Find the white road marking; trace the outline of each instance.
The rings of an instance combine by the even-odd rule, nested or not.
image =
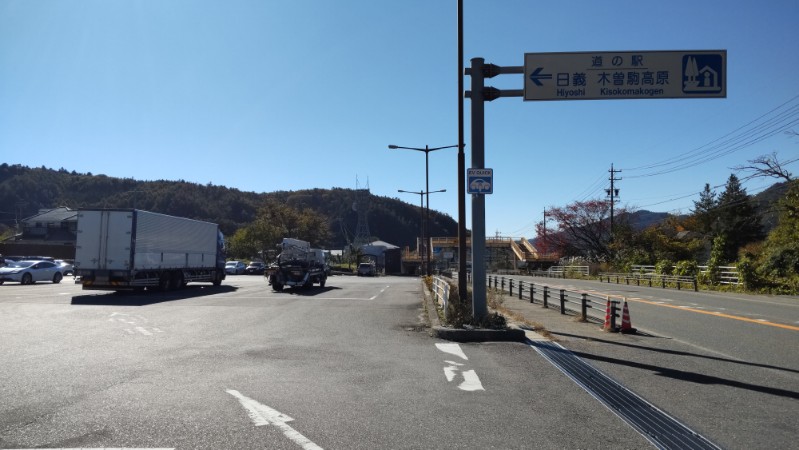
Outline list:
[[[255,426],[274,425],[283,432],[284,435],[305,450],[321,450],[323,449],[285,423],[295,419],[241,394],[239,391],[229,389],[225,391],[238,399],[241,404],[247,411]]]
[[[458,386],[461,390],[470,391],[485,390],[480,382],[479,378],[474,370],[464,371],[463,374],[464,382]]]
[[[478,376],[474,370],[470,370],[462,371],[461,369],[466,364],[448,360],[444,362],[450,365],[443,368],[447,381],[452,382],[460,371],[464,381],[458,385],[458,388],[465,391],[472,391],[485,390],[482,385]],[[464,360],[469,360],[463,351],[458,343],[435,343],[436,347],[442,352],[459,357]]]
[[[455,377],[459,366],[463,366],[464,364],[451,361],[444,361],[452,365],[444,368],[445,376],[448,382],[452,382]]]
[[[150,336],[153,334],[147,330],[143,327],[135,327],[135,330],[140,333],[146,336]]]
[[[387,286],[385,287],[379,291],[379,293],[371,297],[369,300],[374,300],[384,293],[390,286]]]
[[[435,343],[436,347],[441,351],[447,353],[460,357],[464,360],[468,360],[468,358],[463,352],[459,344],[455,343]]]

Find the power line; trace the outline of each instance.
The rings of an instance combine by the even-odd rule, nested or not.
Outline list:
[[[776,134],[787,130],[799,123],[799,104],[792,105],[783,111],[773,114],[799,99],[799,94],[775,108],[744,125],[714,140],[694,149],[659,162],[627,169],[629,171],[639,171],[660,168],[664,169],[639,175],[628,176],[628,178],[637,178],[654,176],[673,172],[707,162],[729,154],[752,145]]]

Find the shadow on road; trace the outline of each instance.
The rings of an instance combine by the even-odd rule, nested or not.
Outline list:
[[[615,358],[571,350],[566,350],[581,358],[650,371],[656,375],[689,382],[708,385],[717,385],[726,386],[794,399],[799,399],[799,392],[727,379],[700,373]],[[768,365],[717,357],[702,355],[679,351],[668,350],[593,338],[564,333],[551,332],[551,334],[556,335],[581,339],[588,339],[592,341],[667,354],[699,358],[728,363],[744,365],[797,373],[796,370]]]
[[[327,293],[335,290],[339,290],[342,288],[330,286],[326,286],[324,287],[315,287],[309,288],[295,287],[291,287],[285,288],[280,291],[272,291],[274,294],[279,295],[283,294],[288,295],[293,295],[305,297],[311,297]]]
[[[189,285],[180,290],[172,291],[156,291],[130,292],[124,291],[95,294],[79,295],[72,297],[72,305],[102,305],[125,306],[143,306],[165,302],[176,301],[213,295],[234,292],[238,289],[230,285],[214,286]]]

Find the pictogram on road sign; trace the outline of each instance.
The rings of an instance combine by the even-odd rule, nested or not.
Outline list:
[[[493,169],[467,169],[467,194],[493,194]]]

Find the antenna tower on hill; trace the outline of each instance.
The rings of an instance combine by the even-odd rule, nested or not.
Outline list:
[[[368,224],[368,214],[370,207],[370,194],[368,180],[366,188],[361,188],[356,175],[356,199],[353,205],[353,209],[358,213],[358,218],[354,240],[354,245],[357,249],[371,242],[371,236]]]

